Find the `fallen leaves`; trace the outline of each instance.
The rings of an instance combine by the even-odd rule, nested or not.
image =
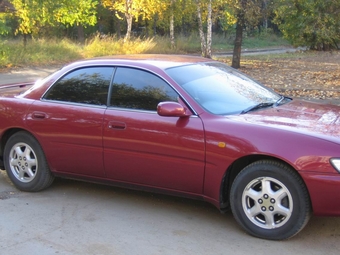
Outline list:
[[[321,99],[340,99],[340,52],[335,52],[331,53],[327,52],[313,52],[310,54],[298,55],[298,57],[292,53],[290,58],[285,55],[281,59],[280,56],[271,58],[266,60],[256,60],[256,56],[248,62],[249,57],[245,60],[242,61],[242,67],[240,70],[267,86],[272,88],[280,93],[288,96]]]

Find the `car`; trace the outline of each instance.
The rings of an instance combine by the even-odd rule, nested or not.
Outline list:
[[[98,58],[78,61],[67,65],[49,76],[34,83],[9,84],[0,86],[0,165],[18,190],[35,192],[45,189],[51,185],[55,177],[69,178],[204,200],[214,205],[222,212],[231,210],[236,220],[247,233],[256,237],[273,240],[281,240],[291,238],[304,228],[312,214],[323,216],[340,216],[340,107],[328,104],[320,104],[286,97],[275,92],[225,64],[215,60],[194,56],[141,54]]]

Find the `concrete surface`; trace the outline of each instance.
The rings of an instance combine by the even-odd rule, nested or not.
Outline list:
[[[117,188],[68,180],[57,179],[50,189],[37,193],[27,193],[18,191],[10,182],[5,172],[0,171],[0,255],[48,255],[52,254],[73,255],[159,255],[207,255],[211,254],[218,255],[270,254],[333,255],[340,255],[340,218],[325,217],[327,218],[313,217],[305,229],[299,234],[290,240],[277,242],[258,239],[247,235],[237,224],[230,213],[223,215],[215,207],[203,202],[141,192],[125,190]],[[51,70],[43,69],[31,71],[27,69],[25,73],[0,74],[0,83],[9,83],[19,81],[23,78],[35,79],[36,76],[45,75]]]
[[[29,193],[21,192],[11,185],[5,172],[0,171],[0,255],[48,255],[52,254],[75,255],[95,254],[110,255],[164,255],[205,255],[212,254],[217,255],[272,254],[340,255],[340,218],[321,218],[313,217],[305,229],[292,239],[278,242],[259,239],[249,236],[240,229],[230,213],[222,214],[214,207],[204,202],[134,191],[99,185],[68,180],[57,179],[50,189],[37,193]]]

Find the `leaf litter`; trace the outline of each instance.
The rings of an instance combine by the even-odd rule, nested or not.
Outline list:
[[[253,59],[247,58],[241,62],[241,66],[240,70],[267,86],[282,94],[293,97],[300,97],[314,99],[340,99],[340,52],[300,52],[296,53],[291,53],[280,56],[274,56],[273,58],[261,59]]]

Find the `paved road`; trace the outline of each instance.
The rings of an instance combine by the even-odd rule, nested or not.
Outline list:
[[[293,48],[289,47],[279,47],[281,48],[277,48],[259,49],[242,49],[241,55],[243,56],[248,55],[252,55],[271,54],[276,54],[291,53],[299,51],[304,51],[307,49],[304,47]],[[233,51],[229,51],[227,52],[213,53],[213,56],[220,57],[227,56],[231,56],[233,55]]]
[[[270,254],[333,255],[340,255],[340,218],[325,218],[313,217],[305,229],[291,240],[279,242],[261,240],[247,235],[238,226],[230,213],[223,215],[214,207],[203,202],[146,193],[68,180],[57,180],[48,190],[37,193],[27,193],[19,191],[11,185],[5,172],[0,171],[0,255],[48,255],[52,254],[73,255],[133,255],[207,255],[211,254],[218,255]],[[12,82],[18,81],[29,74],[33,80],[37,74],[25,73],[20,73],[16,76],[6,74],[0,75],[0,82],[4,82],[8,77]],[[39,75],[49,73],[48,69],[38,69]]]
[[[41,68],[35,67],[37,68],[29,68],[15,69],[11,70],[7,73],[0,73],[0,85],[6,84],[17,83],[21,82],[34,81],[40,78],[43,78],[47,76],[57,70],[57,68]]]

